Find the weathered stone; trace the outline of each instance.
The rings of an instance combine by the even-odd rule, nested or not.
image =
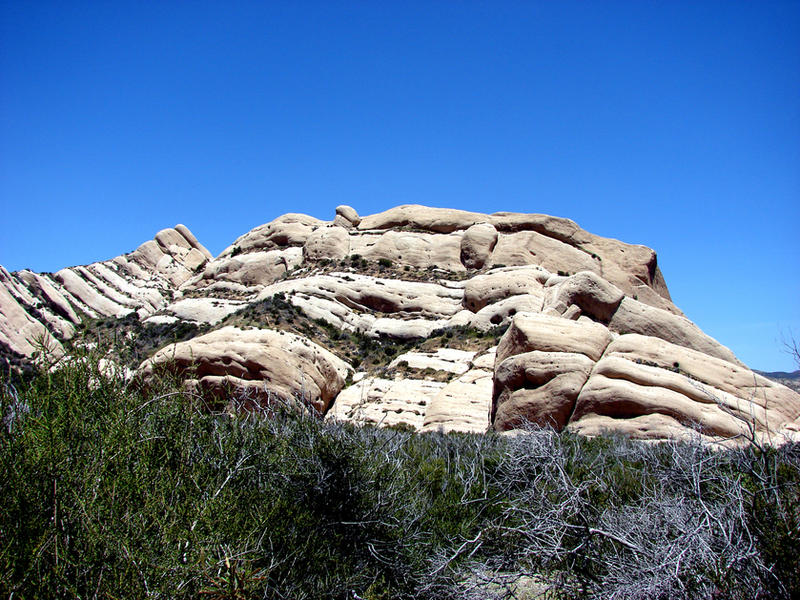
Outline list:
[[[496,364],[498,368],[507,357],[533,351],[575,353],[582,354],[594,361],[598,361],[611,340],[611,335],[605,327],[597,323],[578,321],[571,321],[541,314],[527,313],[518,313],[514,318],[509,328],[502,338],[498,347]]]
[[[498,233],[494,226],[488,223],[478,223],[467,228],[461,240],[460,258],[463,265],[469,269],[479,269],[483,267],[493,251],[498,239]]]
[[[319,260],[323,259],[338,260],[342,259],[350,253],[350,249],[349,236],[346,230],[339,227],[332,226],[330,227],[321,227],[311,233],[306,240],[303,250],[303,257],[307,260]]]
[[[730,350],[703,332],[693,323],[684,317],[656,308],[626,297],[622,301],[610,321],[609,326],[612,330],[621,333],[637,333],[648,336],[660,338],[678,345],[697,350],[711,356],[723,359],[737,364],[741,364]]]
[[[593,272],[584,271],[571,276],[548,291],[544,304],[545,309],[551,307],[558,313],[563,315],[568,308],[574,305],[578,307],[582,314],[588,314],[593,318],[605,323],[609,322],[619,306],[624,296],[621,290]]]
[[[541,311],[541,303],[544,292],[543,284],[549,276],[548,272],[538,266],[528,266],[494,270],[486,274],[474,276],[467,281],[464,290],[464,307],[473,312],[477,312],[488,305],[510,297],[520,295],[533,296],[539,298],[539,306],[536,311]]]
[[[407,266],[419,269],[437,268],[449,271],[464,272],[465,268],[460,259],[461,234],[435,234],[400,231],[389,231],[379,234],[368,234],[354,235],[350,241],[350,254],[361,256],[368,261],[387,260],[396,267]]]
[[[361,220],[361,219],[355,209],[347,205],[338,205],[335,210],[336,217],[340,217],[348,223],[352,227],[358,226]]]
[[[501,432],[522,426],[529,422],[561,430],[566,424],[573,410],[576,400],[595,363],[585,355],[567,352],[550,352],[532,351],[510,356],[496,366],[494,381],[494,427]]]
[[[190,385],[197,385],[227,398],[228,389],[238,390],[252,401],[267,403],[276,398],[287,400],[300,400],[311,405],[323,413],[342,388],[348,373],[352,370],[346,363],[327,350],[298,335],[263,329],[242,330],[234,327],[225,327],[216,331],[165,347],[140,366],[139,373],[145,379],[152,377],[160,367],[185,373]]]
[[[417,205],[402,205],[374,215],[363,217],[358,227],[361,230],[376,230],[406,227],[426,231],[441,233],[448,233],[458,230],[463,230],[476,223],[487,221],[486,215],[453,209],[434,208]]]

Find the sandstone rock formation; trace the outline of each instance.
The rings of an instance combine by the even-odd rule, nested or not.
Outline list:
[[[250,400],[267,403],[276,398],[288,401],[299,399],[312,405],[320,412],[324,412],[343,387],[351,367],[327,350],[301,337],[288,333],[263,329],[243,330],[233,327],[223,328],[187,341],[170,345],[160,350],[140,367],[139,372],[145,378],[153,376],[160,366],[170,369],[190,372],[186,382],[222,396],[235,390]]]
[[[43,346],[56,355],[66,352],[78,328],[91,330],[95,319],[140,323],[147,331],[164,331],[161,349],[139,366],[141,377],[168,363],[194,385],[247,397],[256,402],[301,396],[332,418],[433,430],[462,431],[509,430],[529,422],[590,435],[613,430],[649,440],[698,435],[709,441],[739,440],[754,432],[773,443],[800,435],[800,395],[745,368],[729,349],[705,334],[673,304],[653,250],[593,235],[568,219],[534,214],[472,212],[407,205],[362,217],[350,206],[338,206],[331,222],[300,214],[286,214],[241,236],[215,258],[181,225],[162,231],[135,251],[109,261],[64,269],[55,274],[0,271],[0,348],[18,358],[33,357]],[[387,354],[353,348],[374,339]],[[168,345],[170,332],[197,337]]]
[[[166,229],[157,233],[154,240],[146,242],[132,252],[107,261],[63,269],[54,274],[37,274],[25,270],[11,274],[0,266],[0,346],[12,354],[29,357],[36,351],[36,340],[46,333],[55,349],[60,349],[61,343],[75,334],[75,327],[85,318],[122,317],[134,312],[143,319],[166,307],[173,300],[178,288],[189,280],[212,257],[184,225],[178,225],[173,229]]]

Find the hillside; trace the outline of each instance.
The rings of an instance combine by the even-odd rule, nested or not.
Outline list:
[[[421,431],[507,431],[531,422],[592,436],[607,430],[649,440],[698,436],[707,441],[734,443],[748,437],[750,424],[769,443],[798,438],[800,394],[748,369],[725,347],[704,333],[673,304],[653,250],[590,234],[568,219],[533,214],[497,213],[492,215],[408,205],[361,218],[351,207],[339,206],[332,221],[290,213],[241,235],[215,259],[182,224],[160,232],[133,252],[111,260],[45,274],[0,271],[0,340],[6,361],[16,364],[70,355],[72,345],[105,339],[119,342],[110,361],[131,370],[144,382],[165,365],[182,374],[188,386],[215,394],[223,404],[234,394],[254,404],[299,398],[333,420],[406,426]]]

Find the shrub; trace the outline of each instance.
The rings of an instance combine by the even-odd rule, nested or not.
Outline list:
[[[713,451],[692,443],[643,444],[617,437],[584,438],[535,428],[514,437],[467,434],[415,434],[405,428],[383,429],[332,422],[276,402],[260,409],[212,412],[206,399],[170,379],[154,380],[147,391],[100,372],[91,356],[14,384],[4,378],[0,384],[0,466],[5,478],[0,490],[0,588],[12,597],[329,598],[521,598],[533,583],[565,598],[797,598],[798,514],[800,487],[800,446],[791,443],[778,450]]]

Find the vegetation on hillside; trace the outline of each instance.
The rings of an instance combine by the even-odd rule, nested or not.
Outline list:
[[[800,445],[720,451],[689,443],[642,444],[619,438],[585,438],[538,429],[515,436],[424,434],[329,422],[296,407],[277,404],[256,412],[219,413],[208,410],[205,401],[166,378],[144,389],[102,373],[90,357],[14,382],[5,376],[0,383],[0,473],[0,594],[15,598],[363,598],[792,598],[800,593],[798,562],[800,515]]]

